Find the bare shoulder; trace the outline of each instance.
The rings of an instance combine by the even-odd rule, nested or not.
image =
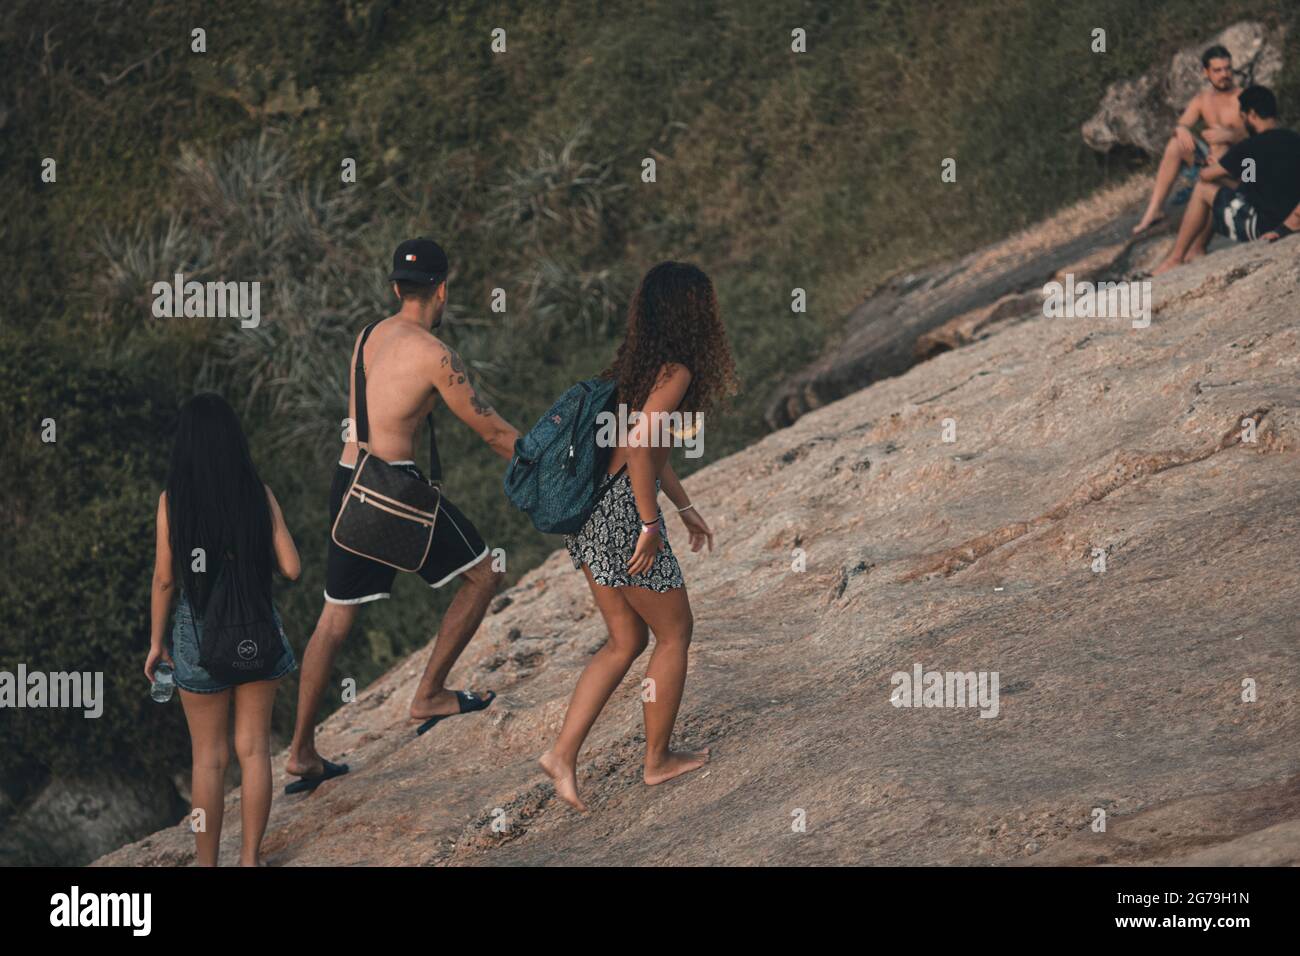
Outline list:
[[[680,363],[667,362],[661,366],[644,407],[671,409],[678,407],[689,387],[691,376],[690,370]]]
[[[452,350],[450,346],[442,341],[439,337],[429,330],[420,330],[419,337],[419,343],[421,348],[427,349],[432,353],[440,355]]]
[[[660,368],[658,379],[658,384],[663,386],[688,385],[692,377],[691,371],[683,364],[672,362],[667,362]]]
[[[435,381],[435,385],[441,389],[463,385],[468,382],[468,371],[464,361],[457,351],[430,332],[422,346],[427,350],[428,360],[433,363]]]

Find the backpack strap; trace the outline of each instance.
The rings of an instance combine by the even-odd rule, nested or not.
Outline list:
[[[356,356],[353,386],[353,392],[356,408],[356,427],[357,446],[369,453],[369,436],[364,355],[364,348],[368,338],[378,322],[367,325],[360,335]],[[441,482],[441,466],[437,446],[433,417],[431,412],[426,418],[430,435],[430,469],[428,477],[431,482],[436,484]]]

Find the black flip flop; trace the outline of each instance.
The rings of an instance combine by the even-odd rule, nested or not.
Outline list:
[[[323,773],[315,775],[302,777],[298,780],[287,785],[284,790],[285,794],[294,794],[314,791],[319,785],[327,780],[349,773],[349,767],[345,764],[335,764],[328,760],[323,760]]]
[[[425,720],[417,729],[417,735],[422,735],[444,719],[485,709],[489,706],[496,696],[495,691],[488,691],[487,696],[481,697],[476,692],[454,691],[460,708],[457,714],[437,715]]]

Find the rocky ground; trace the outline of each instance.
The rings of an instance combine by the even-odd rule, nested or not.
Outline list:
[[[581,759],[580,780],[592,811],[583,817],[559,803],[534,761],[555,735],[578,672],[605,635],[582,578],[559,551],[502,598],[454,675],[456,686],[494,687],[501,696],[486,713],[455,718],[417,739],[406,712],[424,655],[408,658],[324,723],[322,749],[354,770],[308,797],[277,797],[265,846],[269,865],[1300,863],[1300,650],[1296,638],[1300,575],[1300,238],[1222,250],[1154,282],[1155,316],[1145,330],[1120,319],[1044,319],[1039,309],[832,404],[693,476],[686,485],[718,534],[714,554],[681,556],[698,622],[678,742],[714,750],[708,768],[653,789],[641,783],[640,665],[610,703]],[[986,720],[973,708],[902,708],[891,705],[891,674],[923,669],[998,673],[999,714]],[[180,824],[101,858],[101,865],[183,865],[192,860],[192,838]],[[225,859],[236,859],[239,792],[229,796]],[[1242,441],[1245,418],[1257,423],[1253,441]]]
[[[985,333],[989,325],[1006,316],[1025,312],[1025,304],[1041,297],[1042,286],[1064,271],[1091,278],[1123,279],[1151,267],[1172,242],[1172,219],[1136,238],[1130,235],[1151,189],[1150,177],[1136,177],[1096,194],[1025,230],[957,259],[895,278],[872,294],[846,318],[838,339],[816,360],[777,386],[764,414],[771,428],[784,428],[804,414],[883,379],[902,373],[919,361]]]

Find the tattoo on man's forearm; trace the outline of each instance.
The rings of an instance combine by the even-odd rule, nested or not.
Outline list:
[[[491,414],[493,411],[492,407],[480,397],[476,391],[471,387],[471,393],[470,402],[475,411],[480,415],[485,416]]]

